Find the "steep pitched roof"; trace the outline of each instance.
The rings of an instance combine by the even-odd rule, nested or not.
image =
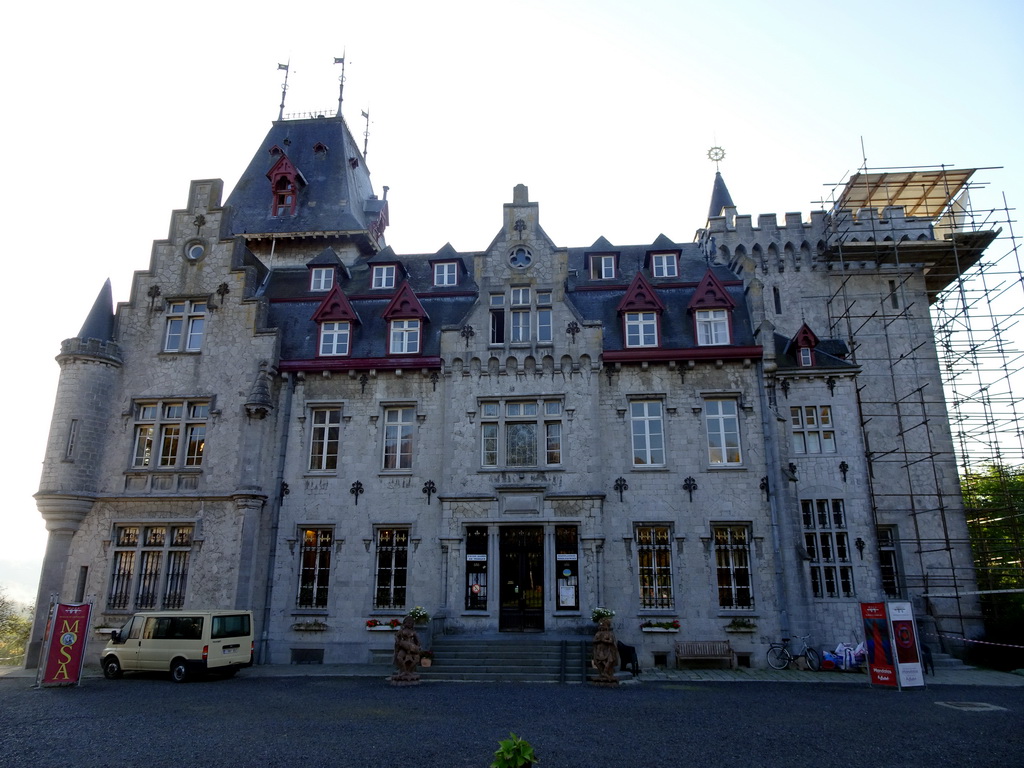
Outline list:
[[[90,338],[102,341],[112,341],[114,334],[114,319],[111,281],[107,279],[100,291],[81,329],[78,334],[78,338],[86,339]]]
[[[711,198],[708,216],[708,219],[722,215],[723,210],[727,207],[734,207],[733,201],[720,172],[716,171]]]

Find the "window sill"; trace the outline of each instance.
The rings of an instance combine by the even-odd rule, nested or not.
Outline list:
[[[744,471],[749,468],[742,464],[728,465],[715,465],[708,465],[707,470],[712,472],[721,471]]]
[[[633,465],[629,471],[632,472],[664,472],[671,471],[669,466],[639,466]]]

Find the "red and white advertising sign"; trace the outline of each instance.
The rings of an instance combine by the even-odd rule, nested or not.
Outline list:
[[[861,603],[861,610],[865,633],[870,684],[875,685],[894,687],[898,686],[897,672],[893,653],[888,616],[886,610],[886,603]]]
[[[84,662],[89,628],[91,608],[91,604],[57,604],[49,628],[48,647],[44,675],[42,681],[42,685],[62,685],[79,683]]]
[[[892,601],[887,603],[888,616],[892,630],[892,638],[900,687],[921,687],[925,685],[918,637],[911,603],[906,601]]]

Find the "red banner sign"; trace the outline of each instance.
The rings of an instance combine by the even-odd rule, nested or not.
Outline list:
[[[45,670],[42,685],[74,684],[79,682],[84,661],[90,621],[91,604],[57,604],[49,629],[48,647]]]
[[[876,685],[898,687],[897,671],[894,659],[888,617],[885,603],[861,603],[861,610],[865,633],[869,674],[871,684]]]

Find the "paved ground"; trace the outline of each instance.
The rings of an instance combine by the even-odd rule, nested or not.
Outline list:
[[[790,669],[780,671],[769,669],[680,669],[655,668],[644,670],[638,679],[642,683],[687,682],[739,682],[837,684],[868,686],[867,674],[829,671],[813,672]],[[379,665],[362,664],[328,665],[275,665],[255,666],[239,673],[246,677],[288,678],[296,677],[385,678],[392,672],[391,668]],[[938,668],[935,675],[926,676],[926,686],[940,685],[1024,687],[1024,674],[1015,674],[965,666],[951,669]],[[0,680],[5,678],[34,680],[36,671],[9,667],[0,667]],[[103,677],[99,666],[86,666],[83,678]],[[434,667],[430,682],[441,682],[444,678],[442,668]]]

